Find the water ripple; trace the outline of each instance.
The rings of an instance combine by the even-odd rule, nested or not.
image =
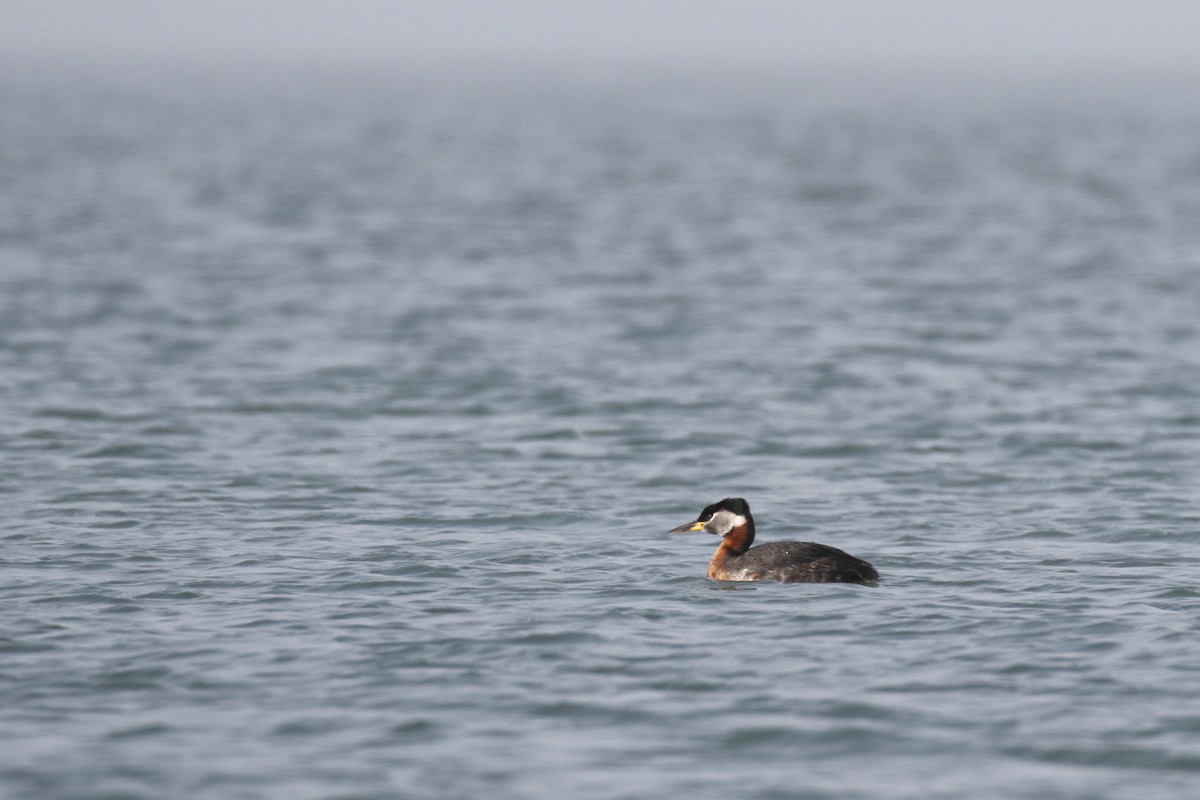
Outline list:
[[[827,798],[1192,797],[1198,760],[1196,556],[1198,453],[1196,108],[1187,89],[1111,95],[963,91],[955,101],[847,81],[654,86],[465,81],[435,75],[297,87],[162,84],[145,90],[5,76],[0,131],[0,346],[4,588],[0,589],[0,795],[20,797],[810,797]],[[706,503],[733,494],[753,502],[761,540],[820,540],[871,559],[884,575],[878,587],[711,583],[703,575],[717,540],[665,533]]]

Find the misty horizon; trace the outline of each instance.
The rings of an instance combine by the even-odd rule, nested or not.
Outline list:
[[[227,60],[253,59],[265,63],[356,63],[360,62],[517,63],[572,65],[651,65],[684,68],[717,64],[758,67],[834,64],[938,66],[1193,69],[1200,67],[1200,49],[1193,43],[1200,26],[1200,6],[1167,0],[1144,3],[1071,1],[1045,4],[1024,0],[1003,4],[922,0],[901,4],[877,0],[814,2],[685,0],[559,2],[526,0],[489,4],[459,0],[390,3],[361,0],[336,5],[278,0],[154,3],[147,0],[117,0],[103,4],[66,0],[29,4],[0,0],[0,51],[9,62],[140,61],[220,64]]]

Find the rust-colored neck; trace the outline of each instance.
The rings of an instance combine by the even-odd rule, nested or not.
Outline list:
[[[730,553],[723,543],[718,548],[709,563],[707,573],[708,578],[719,580],[724,579],[725,575],[725,565]]]
[[[707,575],[710,579],[723,580],[739,580],[729,570],[729,560],[746,552],[750,547],[754,539],[753,522],[736,527],[726,534],[709,562]]]
[[[724,536],[718,551],[725,550],[734,555],[741,555],[750,548],[754,540],[754,526],[752,520],[747,519],[746,523],[733,529]]]

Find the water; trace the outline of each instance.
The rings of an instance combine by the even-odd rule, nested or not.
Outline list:
[[[16,798],[472,798],[476,797],[1183,798],[1200,792],[1200,221],[1200,106],[1186,81],[1017,85],[873,80],[817,75],[777,81],[472,79],[434,74],[219,84],[177,75],[68,82],[13,72],[0,85],[0,554],[0,796]],[[751,500],[761,538],[826,541],[875,563],[881,586],[714,584],[703,578],[713,539],[664,533],[730,493]]]

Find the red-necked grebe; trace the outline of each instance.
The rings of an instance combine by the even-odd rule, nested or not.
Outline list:
[[[873,584],[878,580],[878,573],[871,564],[831,546],[810,542],[775,542],[752,547],[756,529],[748,504],[743,498],[726,498],[703,509],[697,520],[672,529],[671,534],[703,530],[722,537],[720,545],[710,561],[707,574],[710,579],[731,581],[776,580],[784,583],[803,582],[825,583],[834,582]]]

